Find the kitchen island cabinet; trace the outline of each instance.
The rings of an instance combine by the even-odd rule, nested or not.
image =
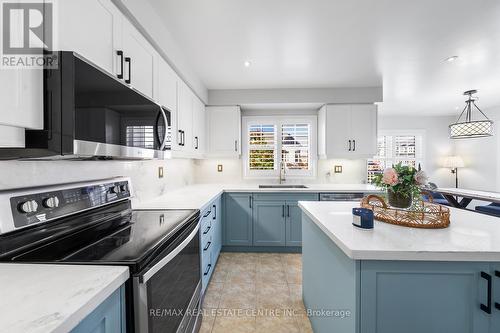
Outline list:
[[[374,230],[366,231],[353,228],[351,209],[357,204],[349,203],[303,202],[299,204],[303,211],[303,297],[315,332],[389,333],[446,332],[474,333],[479,332],[499,332],[500,310],[494,306],[500,302],[500,277],[496,276],[500,260],[500,235],[497,218],[453,209],[451,225],[448,229],[434,230],[420,230],[391,225],[376,221]]]

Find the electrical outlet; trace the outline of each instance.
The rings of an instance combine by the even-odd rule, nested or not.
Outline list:
[[[164,174],[164,170],[163,167],[158,167],[158,178],[163,178]]]
[[[219,172],[223,172],[223,166],[224,165],[220,164],[218,165],[217,166],[217,171]]]
[[[343,170],[341,169],[343,169],[341,165],[335,165],[334,168],[334,173],[342,173]]]

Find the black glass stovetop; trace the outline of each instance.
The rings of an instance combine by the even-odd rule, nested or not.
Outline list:
[[[130,204],[121,203],[102,209],[73,216],[47,226],[27,230],[0,238],[0,261],[67,263],[110,264],[120,264],[132,266],[139,266],[161,248],[168,246],[170,240],[194,220],[198,218],[199,212],[195,210],[130,210]]]

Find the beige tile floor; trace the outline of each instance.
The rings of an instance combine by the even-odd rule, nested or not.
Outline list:
[[[308,333],[313,332],[302,301],[302,263],[300,254],[256,253],[227,253],[221,253],[203,302],[204,316],[200,333]]]

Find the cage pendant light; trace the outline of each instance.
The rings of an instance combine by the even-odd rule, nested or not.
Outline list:
[[[474,138],[492,136],[493,134],[493,123],[479,108],[474,102],[478,99],[473,96],[478,90],[470,90],[463,93],[469,99],[465,101],[466,105],[464,109],[457,120],[454,124],[449,125],[450,139]],[[472,112],[475,107],[484,118],[483,120],[473,120],[472,116]]]

